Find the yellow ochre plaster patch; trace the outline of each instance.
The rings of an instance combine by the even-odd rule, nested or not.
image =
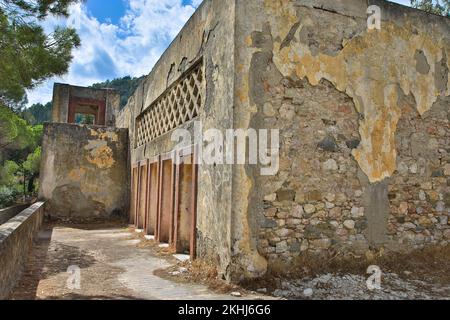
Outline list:
[[[114,165],[115,161],[113,157],[113,152],[111,148],[107,146],[106,141],[100,140],[91,140],[85,148],[89,153],[87,157],[87,161],[97,166],[98,168],[103,169],[111,168]]]
[[[436,86],[435,77],[435,66],[443,57],[443,50],[447,55],[447,65],[450,66],[450,46],[448,40],[435,37],[433,30],[421,30],[406,22],[402,27],[391,22],[384,22],[381,30],[367,31],[349,40],[344,41],[344,48],[335,56],[320,54],[314,56],[307,45],[295,40],[280,50],[281,40],[285,38],[293,23],[299,20],[292,2],[267,0],[266,4],[267,16],[270,21],[273,39],[279,39],[274,41],[274,63],[285,76],[295,75],[301,79],[306,78],[312,85],[316,85],[323,79],[330,81],[337,89],[344,92],[352,98],[361,117],[359,130],[361,137],[360,146],[353,151],[353,155],[361,168],[372,183],[379,182],[392,175],[396,169],[396,160],[395,135],[401,114],[398,104],[398,88],[401,88],[405,95],[413,94],[418,112],[422,115],[430,109],[441,94]],[[418,49],[424,53],[430,68],[428,75],[417,72],[415,56]],[[307,18],[300,26],[298,33],[308,22]],[[450,95],[450,80],[445,94]]]

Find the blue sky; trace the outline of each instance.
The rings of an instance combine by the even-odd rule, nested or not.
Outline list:
[[[125,11],[127,8],[127,2],[123,0],[108,0],[107,5],[105,5],[105,0],[88,0],[87,5],[87,9],[88,13],[99,20],[99,22],[106,23],[110,23],[117,24],[120,22],[120,18],[124,15]]]
[[[128,75],[139,76],[149,73],[158,59],[198,6],[203,0],[88,0],[85,4],[72,5],[69,19],[51,18],[45,21],[44,27],[49,34],[56,25],[67,25],[76,28],[83,44],[74,53],[74,59],[67,75],[62,77],[52,78],[28,93],[29,105],[39,102],[44,103],[51,101],[54,82],[69,83],[75,85],[88,86],[94,83]],[[394,2],[408,5],[410,0],[395,0]]]

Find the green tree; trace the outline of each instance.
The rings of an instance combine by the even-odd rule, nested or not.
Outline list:
[[[3,166],[0,170],[0,184],[6,186],[10,187],[16,184],[16,175],[18,172],[20,168],[18,164],[13,161],[6,161]]]
[[[127,76],[122,78],[118,78],[110,81],[110,80],[100,83],[93,84],[92,87],[97,89],[106,88],[110,88],[119,91],[121,99],[120,104],[120,109],[122,109],[127,103],[130,96],[134,93],[138,86],[144,78],[143,76],[138,78]]]
[[[25,89],[31,89],[52,76],[65,74],[72,59],[72,50],[80,45],[80,40],[74,29],[57,27],[51,34],[46,34],[38,22],[50,15],[67,16],[69,5],[83,0],[0,0],[0,103],[9,106],[20,106],[20,102],[24,100],[26,96]]]
[[[411,6],[418,9],[423,10],[427,12],[439,15],[450,17],[450,0],[411,0]]]
[[[16,150],[21,149],[26,147],[30,140],[33,140],[33,134],[31,129],[24,119],[20,118],[17,114],[8,108],[0,105],[0,160],[2,159],[1,154],[7,150]]]
[[[49,102],[48,103],[44,105],[40,103],[34,104],[23,112],[23,118],[28,122],[33,125],[42,124],[45,122],[50,122],[51,120],[52,108],[52,104],[53,103]]]
[[[16,189],[12,188],[2,185],[0,185],[0,209],[6,207],[10,206],[16,203],[17,198],[19,194],[19,193]]]
[[[26,160],[22,165],[23,179],[24,186],[23,191],[24,189],[24,195],[31,194],[34,192],[35,188],[35,183],[34,185],[36,179],[39,175],[40,168],[41,154],[41,147],[37,147],[33,153],[29,154]]]
[[[20,193],[18,186],[18,179],[16,175],[20,169],[19,165],[12,161],[6,161],[0,168],[0,208],[6,207],[11,205],[15,203],[17,198]]]
[[[43,125],[31,126],[15,112],[9,108],[0,105],[0,207],[8,206],[14,203],[20,194],[25,196],[33,194],[35,189],[35,181],[39,174],[40,148],[43,132]]]

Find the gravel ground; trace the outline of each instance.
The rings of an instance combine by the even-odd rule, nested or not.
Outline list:
[[[298,280],[283,281],[280,289],[275,290],[272,294],[278,297],[289,299],[335,300],[437,300],[450,300],[450,285],[439,285],[425,281],[410,279],[406,279],[407,275],[402,276],[392,273],[387,273],[382,275],[381,284],[381,289],[369,290],[366,282],[368,277],[352,274],[337,275],[335,274],[326,274],[313,278]]]
[[[9,299],[176,299],[198,299],[202,300],[215,299],[272,299],[271,296],[284,299],[336,300],[396,300],[407,299],[424,300],[450,299],[450,285],[448,279],[448,252],[443,251],[437,255],[421,255],[420,259],[410,256],[399,265],[403,271],[386,272],[381,275],[381,289],[370,291],[366,282],[370,275],[347,273],[324,273],[318,276],[293,280],[281,280],[275,278],[279,289],[264,288],[262,283],[254,283],[260,290],[249,291],[233,286],[224,291],[222,287],[215,285],[213,291],[206,285],[192,280],[199,276],[186,268],[184,263],[179,264],[169,251],[164,254],[164,250],[149,244],[127,228],[115,226],[71,226],[49,226],[39,234],[31,253],[22,278]],[[81,290],[72,290],[67,287],[68,269],[72,264],[81,267],[82,285]],[[199,265],[196,273],[208,273],[204,266]],[[416,270],[415,274],[404,270]],[[421,263],[415,264],[416,259]]]

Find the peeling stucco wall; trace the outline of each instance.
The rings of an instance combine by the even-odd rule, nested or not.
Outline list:
[[[276,177],[262,178],[253,166],[237,167],[233,175],[233,232],[233,258],[236,278],[263,274],[268,264],[281,258],[288,261],[304,252],[318,252],[345,248],[362,252],[374,246],[383,245],[393,247],[407,243],[409,248],[426,243],[446,244],[450,235],[448,224],[449,206],[444,202],[450,187],[444,171],[448,167],[450,78],[448,74],[450,63],[450,20],[386,2],[355,0],[327,1],[255,0],[236,2],[236,56],[234,124],[238,128],[277,128],[281,130],[280,171]],[[371,3],[380,6],[382,14],[382,30],[368,30],[366,9]],[[425,134],[428,114],[441,105],[441,118],[432,118],[440,126],[431,134]],[[418,149],[413,140],[423,136],[421,143],[432,149],[436,157],[412,155],[410,149]],[[409,97],[410,104],[414,109],[415,126],[405,127],[405,97]],[[416,188],[418,171],[426,185]],[[399,146],[399,125],[402,129],[404,149]],[[414,167],[405,171],[403,160]],[[415,169],[421,162],[427,169]],[[426,163],[432,157],[433,166]]]
[[[317,21],[331,18],[316,9],[298,7],[277,1],[266,1],[267,15],[272,18],[270,25],[274,37],[273,54],[274,63],[283,75],[295,76],[300,79],[307,78],[312,85],[317,85],[322,78],[328,80],[339,90],[352,97],[356,108],[361,117],[360,125],[361,144],[353,153],[359,165],[369,178],[371,183],[378,182],[391,176],[396,168],[395,132],[401,112],[398,106],[399,89],[405,95],[413,94],[418,112],[422,115],[431,108],[438,98],[449,95],[450,91],[439,76],[449,70],[444,67],[450,61],[448,55],[449,35],[441,32],[440,28],[432,25],[423,30],[412,19],[405,21],[400,25],[394,21],[384,20],[381,30],[367,30],[353,35],[343,28],[344,37],[336,38],[342,42],[342,48],[334,53],[322,52],[320,46],[325,44],[320,36],[312,37],[315,41],[312,45],[306,35],[318,29]],[[289,25],[288,21],[295,21],[298,31],[299,41],[292,41],[287,45],[283,45],[282,41]],[[354,18],[347,16],[348,25],[357,24]],[[325,33],[323,28],[319,33]],[[319,48],[314,44],[319,43]]]
[[[126,217],[128,213],[128,168],[127,164],[128,156],[128,135],[127,130],[121,129],[91,126],[82,126],[70,124],[46,124],[44,128],[44,134],[41,165],[40,198],[47,201],[46,214],[51,216],[74,219],[108,218],[114,216]]]
[[[387,2],[371,0],[232,0],[226,1],[206,0],[189,21],[117,117],[116,126],[129,129],[130,145],[134,146],[136,119],[195,63],[202,60],[206,81],[206,96],[200,116],[204,129],[280,129],[280,172],[275,176],[262,178],[258,165],[200,165],[199,177],[197,235],[197,252],[199,257],[212,259],[218,264],[221,275],[234,280],[262,275],[273,262],[282,260],[288,262],[305,253],[356,252],[361,255],[373,248],[411,249],[429,243],[446,245],[450,239],[449,215],[450,171],[449,97],[450,93],[450,20]],[[131,152],[131,163],[172,151],[177,143],[170,141],[170,132]],[[382,14],[382,29],[368,31],[366,7],[373,4],[380,6]],[[193,122],[180,126],[193,133]]]
[[[131,152],[131,163],[135,164],[140,161],[171,152],[177,144],[171,137],[171,131],[138,148],[134,148],[136,118],[152,106],[153,102],[184,75],[193,66],[201,61],[205,79],[205,91],[203,95],[203,107],[195,121],[201,121],[204,131],[213,128],[221,130],[233,128],[233,113],[234,85],[232,75],[234,71],[234,0],[227,1],[217,0],[205,0],[173,41],[149,74],[129,100],[127,105],[119,114],[116,122],[118,127],[128,128],[130,132],[130,145],[134,147]],[[219,273],[227,279],[231,260],[231,209],[232,167],[221,165],[201,165],[199,169],[197,224],[197,256],[215,262],[219,267]],[[180,128],[188,130],[194,139],[194,125],[192,121],[182,125]]]

